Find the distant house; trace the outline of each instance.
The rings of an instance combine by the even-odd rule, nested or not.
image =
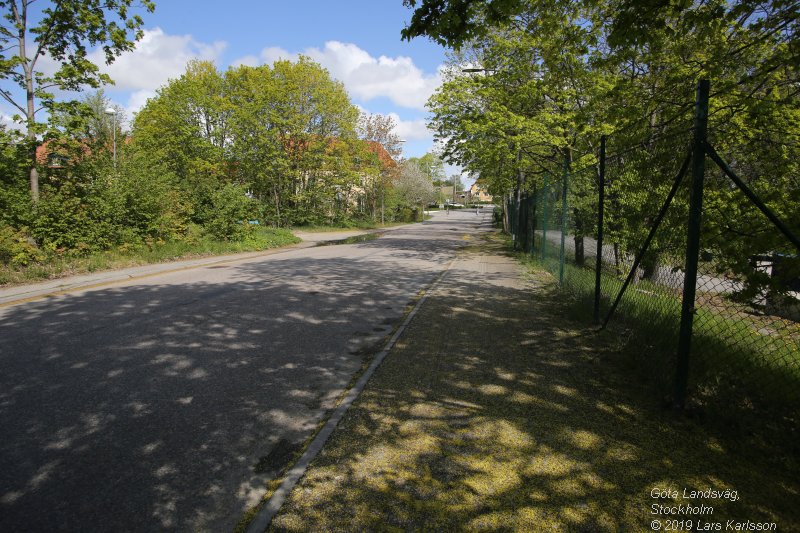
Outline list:
[[[76,154],[70,154],[66,148],[50,141],[46,141],[36,147],[36,159],[38,164],[49,170],[57,170],[64,169],[74,158]],[[82,154],[78,156],[84,156],[89,154],[89,149],[84,145],[80,146]]]
[[[106,151],[110,154],[113,151],[111,146],[101,146],[92,143],[86,139],[75,140],[59,141],[47,140],[38,145],[36,149],[36,156],[37,164],[44,168],[49,172],[57,174],[59,170],[67,169],[71,165],[78,164],[93,155],[93,149],[99,152]],[[131,137],[126,135],[116,141],[121,145],[128,145],[131,141]]]
[[[488,194],[488,193],[484,186],[479,184],[476,182],[470,187],[469,194],[470,202],[482,202],[491,203],[493,199],[492,195]]]

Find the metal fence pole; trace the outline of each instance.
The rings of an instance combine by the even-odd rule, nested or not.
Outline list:
[[[565,246],[567,223],[567,204],[568,182],[568,177],[570,162],[570,151],[568,147],[564,161],[562,187],[562,210],[561,235],[559,264],[559,284],[563,286],[565,266]]]
[[[680,329],[678,343],[674,399],[676,407],[683,409],[685,405],[688,381],[689,359],[692,336],[693,319],[695,311],[695,301],[700,242],[707,133],[710,84],[708,80],[700,80],[697,89],[692,150],[692,177],[687,234],[685,276],[683,290]]]
[[[600,324],[601,282],[602,260],[604,203],[605,193],[605,181],[606,135],[601,135],[599,166],[599,182],[597,235],[596,261],[595,284],[594,315],[594,319],[595,323]]]
[[[541,249],[541,259],[544,263],[546,256],[548,221],[549,215],[548,211],[549,203],[549,193],[548,174],[544,173],[544,186],[542,195],[543,201],[543,216],[542,232],[543,230]]]

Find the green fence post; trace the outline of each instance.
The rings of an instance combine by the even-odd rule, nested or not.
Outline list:
[[[544,265],[547,243],[548,220],[549,216],[548,210],[549,204],[549,193],[548,174],[544,173],[544,186],[542,195],[543,199],[543,219],[542,230],[543,232],[541,248],[541,259]]]
[[[594,319],[595,323],[600,324],[601,281],[602,261],[604,204],[605,190],[605,181],[606,135],[601,135],[599,163],[598,190],[599,188],[598,201],[597,243],[596,254],[595,288],[594,309]]]
[[[568,177],[570,162],[570,150],[567,149],[564,162],[562,186],[562,210],[561,235],[559,264],[559,284],[563,286],[565,265],[565,247],[567,223],[567,204],[568,182]]]
[[[678,343],[674,398],[675,406],[681,409],[685,406],[687,392],[690,350],[692,337],[693,318],[695,311],[695,301],[700,242],[707,133],[710,84],[708,80],[699,80],[697,91],[694,124],[694,134],[692,146],[692,177],[687,234],[685,276],[683,290],[680,327]]]

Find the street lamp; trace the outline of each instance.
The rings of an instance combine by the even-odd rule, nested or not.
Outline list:
[[[114,107],[109,107],[105,109],[105,114],[112,116],[113,120],[113,165],[115,172],[117,168],[116,149],[116,121],[117,111]]]

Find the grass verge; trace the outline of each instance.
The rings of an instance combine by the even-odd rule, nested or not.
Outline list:
[[[718,294],[699,292],[694,320],[689,382],[691,407],[700,415],[738,431],[758,432],[776,443],[776,448],[795,449],[800,423],[800,323],[766,315],[760,316]],[[616,335],[626,340],[624,349],[641,370],[641,375],[666,402],[671,397],[676,364],[675,359],[681,311],[681,296],[679,291],[641,279],[627,289],[608,327]],[[568,309],[571,316],[588,324],[592,322],[595,284],[595,270],[566,262],[561,290],[571,304]],[[531,255],[518,253],[518,259],[532,268],[541,268],[559,277],[560,269],[556,246],[551,246],[551,254],[541,260],[538,249]],[[616,275],[604,272],[601,287],[602,298],[601,319],[605,316],[623,283]]]
[[[291,227],[292,231],[296,231],[313,233],[336,232],[359,230],[379,229],[398,226],[407,224],[410,222],[390,222],[383,224],[378,222],[366,221],[355,221],[349,225],[339,226],[321,226],[315,225]]]
[[[713,507],[713,514],[697,517],[706,521],[775,523],[781,531],[800,530],[800,469],[796,456],[771,454],[755,440],[719,437],[697,421],[668,413],[619,355],[616,336],[600,334],[569,317],[569,307],[548,273],[533,269],[522,286],[512,260],[503,256],[502,243],[494,242],[471,252],[443,279],[350,410],[270,527],[275,531],[451,530],[558,531],[646,531],[655,519],[665,528],[668,515],[653,515],[653,505],[702,504]],[[683,490],[736,490],[736,498],[685,499]],[[654,489],[678,492],[654,499]]]
[[[84,257],[67,257],[53,256],[43,263],[38,263],[16,269],[0,266],[0,285],[22,284],[45,279],[51,279],[90,272],[123,268],[148,264],[234,253],[258,251],[279,247],[300,242],[288,229],[259,227],[246,240],[238,242],[213,240],[209,238],[201,238],[188,242],[184,241],[160,242],[135,246],[125,245],[107,251],[94,253]]]

